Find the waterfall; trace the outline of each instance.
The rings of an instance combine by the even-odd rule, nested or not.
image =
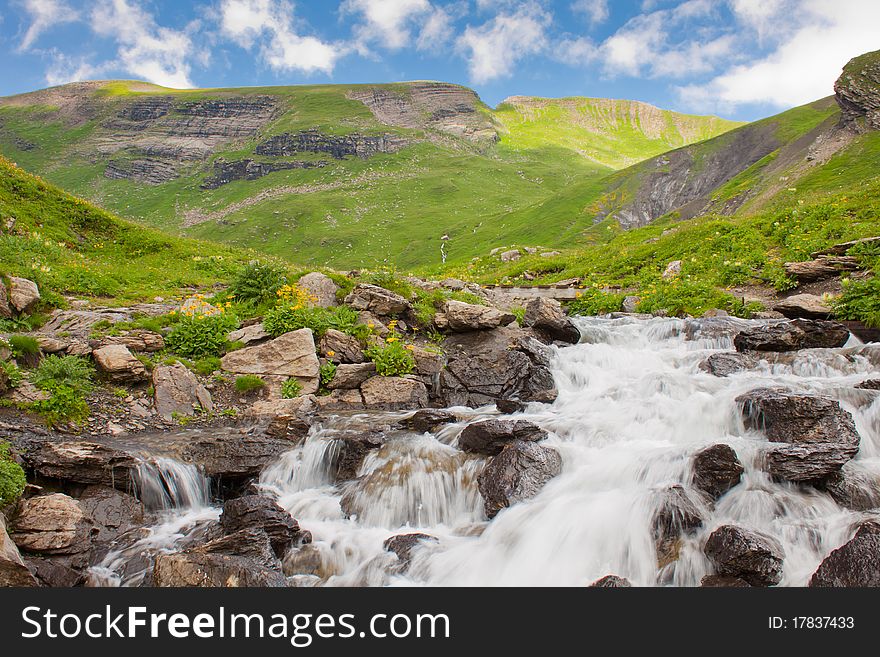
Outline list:
[[[135,493],[147,510],[156,511],[179,509],[201,509],[209,506],[210,498],[210,482],[195,465],[182,463],[171,458],[158,458],[139,463],[134,473]]]

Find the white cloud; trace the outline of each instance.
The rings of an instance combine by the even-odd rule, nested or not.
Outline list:
[[[315,37],[300,35],[295,28],[293,3],[285,0],[222,0],[219,11],[221,34],[245,49],[251,49],[259,42],[261,55],[268,65],[277,71],[299,70],[308,73],[322,72],[331,74],[338,59],[346,53],[341,45],[327,43]]]
[[[27,51],[44,32],[55,25],[74,22],[79,19],[79,14],[63,0],[23,0],[21,4],[30,17],[31,22],[19,46],[19,51]]]
[[[585,14],[591,25],[597,25],[604,22],[609,18],[610,14],[609,0],[575,0],[571,6],[575,13]]]
[[[804,0],[796,5],[796,11],[790,6],[787,22],[798,27],[790,33],[784,33],[778,46],[767,56],[747,64],[737,65],[705,84],[684,86],[678,90],[682,99],[694,107],[702,109],[727,109],[746,104],[768,104],[778,108],[799,105],[830,95],[842,68],[852,57],[878,48],[878,26],[880,22],[880,4],[874,0]]]
[[[47,52],[52,61],[45,74],[46,81],[49,86],[53,86],[100,77],[104,71],[103,67],[90,65],[86,57],[71,57],[54,49]]]
[[[428,0],[345,0],[341,7],[341,13],[361,16],[362,21],[354,27],[355,38],[362,50],[366,50],[367,44],[374,43],[391,50],[398,50],[409,45],[412,40],[412,31],[435,15],[436,10]],[[443,20],[440,16],[434,20]]]
[[[102,0],[94,5],[91,15],[91,27],[97,35],[114,39],[117,43],[118,60],[115,65],[129,73],[159,85],[175,88],[191,88],[189,58],[195,54],[196,49],[190,36],[185,30],[176,30],[158,25],[152,15],[133,0]]]
[[[456,42],[460,51],[466,53],[471,79],[476,83],[484,83],[497,78],[508,77],[512,74],[514,65],[525,57],[544,51],[548,44],[547,30],[553,17],[536,3],[530,2],[521,5],[514,13],[500,13],[490,20],[478,27],[468,26],[464,33]]]

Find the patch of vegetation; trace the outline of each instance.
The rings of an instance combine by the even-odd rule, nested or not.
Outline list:
[[[607,292],[594,288],[588,288],[577,293],[576,299],[568,303],[567,307],[570,314],[577,315],[593,316],[606,314],[621,311],[625,295],[611,292]]]
[[[88,418],[90,411],[89,407],[85,399],[73,389],[65,387],[60,387],[51,392],[50,399],[36,402],[32,405],[32,409],[41,414],[49,426],[55,426],[67,422],[78,424],[83,422]]]
[[[53,394],[62,389],[70,391],[80,397],[84,397],[94,389],[95,370],[90,362],[84,358],[70,355],[61,356],[51,355],[42,360],[37,368],[30,376],[31,381],[37,388]]]
[[[299,397],[302,392],[302,385],[296,378],[290,378],[281,385],[281,396],[285,399],[290,399]]]
[[[25,474],[20,465],[13,460],[11,453],[9,444],[4,442],[0,442],[0,509],[16,501],[22,494],[27,484]]]
[[[357,312],[347,306],[341,306],[329,308],[314,307],[298,303],[283,302],[266,313],[263,323],[264,328],[271,336],[276,337],[287,333],[305,328],[311,329],[318,337],[323,336],[331,328],[362,339],[369,335],[369,329],[361,324]]]
[[[319,370],[320,386],[320,390],[323,392],[329,392],[328,387],[329,385],[335,377],[338,369],[337,365],[328,361],[320,366]]]
[[[34,356],[40,354],[40,345],[35,337],[24,335],[12,335],[7,340],[14,357],[19,358],[29,356]]]
[[[411,346],[404,346],[396,336],[387,337],[385,344],[373,344],[363,352],[376,365],[377,373],[381,376],[390,377],[403,376],[412,372],[415,367],[415,360],[413,356]]]
[[[287,284],[288,280],[286,269],[275,263],[256,260],[247,264],[236,274],[229,287],[229,294],[238,301],[255,305],[273,299],[281,288]]]
[[[253,375],[243,375],[236,378],[234,385],[236,391],[243,394],[249,393],[263,389],[266,385],[265,381],[260,377]]]
[[[211,356],[207,357],[201,358],[193,363],[192,367],[193,371],[202,376],[208,376],[221,369],[221,359],[218,357]]]
[[[18,388],[24,379],[24,375],[20,369],[16,364],[6,361],[0,361],[0,369],[6,377],[6,385],[10,388]]]
[[[200,299],[194,299],[187,310],[181,312],[171,332],[166,339],[167,346],[175,353],[192,358],[216,357],[222,354],[228,343],[227,337],[230,332],[238,328],[239,322],[236,316],[232,313],[216,307]]]

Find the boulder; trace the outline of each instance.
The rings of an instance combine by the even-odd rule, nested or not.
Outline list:
[[[85,512],[78,502],[67,495],[57,493],[23,500],[20,504],[12,528],[12,538],[19,548],[28,552],[50,555],[68,555],[88,552],[91,548],[91,541],[99,531],[94,522]]]
[[[103,374],[109,381],[117,383],[136,383],[146,380],[148,375],[144,364],[134,357],[128,347],[120,344],[115,344],[102,347],[92,352],[93,358],[99,372]]]
[[[809,587],[832,587],[836,588],[851,587],[855,588],[880,587],[880,528],[875,524],[866,523],[857,532],[853,539],[835,550],[823,560],[809,582]]]
[[[288,552],[283,561],[283,572],[287,577],[301,575],[315,576],[321,578],[326,574],[324,559],[320,549],[313,544],[308,544],[296,549]]]
[[[498,455],[505,446],[516,441],[533,442],[539,442],[547,438],[547,432],[531,422],[523,420],[500,420],[494,419],[474,423],[469,425],[464,429],[459,437],[459,446],[463,451],[490,456]]]
[[[261,495],[249,495],[229,500],[225,503],[220,518],[220,524],[226,534],[233,534],[241,530],[250,529],[262,530],[268,536],[272,549],[276,556],[283,557],[290,547],[300,542],[304,535],[295,519],[272,499]]]
[[[504,415],[512,415],[516,413],[525,412],[526,404],[518,400],[512,399],[500,399],[495,402],[498,412]]]
[[[240,342],[246,346],[265,341],[272,337],[266,332],[262,322],[258,322],[238,329],[228,334],[227,339],[230,343],[235,343]]]
[[[870,511],[880,508],[880,478],[869,471],[854,467],[855,462],[851,461],[842,467],[839,471],[832,474],[823,482],[822,487],[835,501],[839,506],[858,512]]]
[[[39,584],[22,559],[17,546],[8,535],[5,516],[0,512],[0,588],[7,587],[35,587]]]
[[[795,482],[818,482],[835,473],[858,452],[860,439],[851,415],[840,407],[837,401],[829,398],[795,393],[780,389],[756,389],[736,399],[742,408],[746,428],[763,431],[770,442],[786,444],[771,448],[766,456],[768,472],[777,478]]]
[[[315,350],[313,335],[310,329],[306,328],[287,333],[266,343],[228,353],[222,359],[221,363],[224,370],[237,375],[253,375],[261,377],[274,377],[295,378],[302,385],[302,394],[306,395],[318,392],[319,382],[319,363]]]
[[[512,262],[520,260],[522,256],[521,252],[518,250],[508,250],[500,253],[500,258],[502,262]]]
[[[258,476],[265,467],[275,461],[282,454],[292,449],[301,441],[302,437],[297,435],[272,436],[235,431],[222,432],[217,430],[210,432],[182,432],[175,434],[163,434],[165,447],[173,452],[182,461],[195,464],[202,468],[206,476],[232,481],[240,481]]]
[[[581,338],[580,332],[573,322],[566,316],[560,303],[552,299],[539,297],[532,300],[526,305],[523,322],[524,326],[533,328],[548,337],[551,341],[555,340],[566,343],[575,344],[579,342]]]
[[[870,379],[853,386],[857,389],[866,390],[875,390],[880,391],[880,379]]]
[[[412,313],[412,306],[408,300],[398,294],[378,286],[367,284],[359,284],[345,299],[346,304],[359,311],[367,311],[381,317],[394,317]]]
[[[351,390],[346,390],[339,389],[330,391],[330,394],[316,397],[316,407],[319,412],[340,411],[350,411],[365,410],[364,397],[359,389]]]
[[[673,485],[660,492],[658,501],[651,522],[652,532],[659,566],[663,567],[677,560],[682,536],[693,534],[703,523],[702,515],[699,509],[691,499],[683,487],[679,485]]]
[[[628,579],[614,575],[608,575],[603,577],[589,585],[590,588],[628,588],[633,586]]]
[[[378,433],[360,433],[355,432],[336,437],[338,447],[331,468],[335,482],[349,481],[358,477],[361,465],[368,454],[373,450],[380,448],[384,441],[384,437]]]
[[[97,542],[106,543],[114,541],[122,534],[134,528],[142,525],[144,520],[144,505],[136,498],[124,492],[105,486],[89,486],[80,495],[78,501],[81,508],[95,523],[98,531],[94,538]]]
[[[426,386],[420,381],[408,378],[375,376],[362,383],[361,390],[365,407],[371,410],[410,410],[423,408],[428,405],[428,394]]]
[[[176,554],[161,554],[156,557],[153,573],[152,584],[157,587],[207,587],[214,588],[247,587],[286,587],[286,580],[281,571],[281,564],[272,551],[269,537],[261,530],[245,529],[231,535],[225,536],[198,547],[192,548]]]
[[[755,351],[766,352],[785,352],[816,348],[838,348],[844,346],[849,339],[849,330],[844,326],[836,322],[800,319],[789,322],[752,327],[742,331],[733,339],[737,352]]]
[[[560,454],[554,449],[546,447],[530,442],[516,441],[508,445],[485,466],[478,477],[478,484],[480,492],[483,497],[486,515],[491,519],[501,510],[519,502],[533,498],[552,479],[562,472],[562,460]]]
[[[514,315],[491,307],[465,303],[458,301],[451,300],[446,302],[444,312],[446,327],[451,332],[463,332],[489,330],[508,325],[516,320]]]
[[[416,432],[427,433],[435,431],[441,426],[457,422],[459,418],[454,412],[446,410],[430,409],[424,409],[418,411],[410,417],[402,422],[405,427]]]
[[[784,555],[780,544],[774,539],[763,534],[731,525],[724,525],[715,530],[710,536],[703,550],[720,575],[742,579],[752,586],[773,586],[782,580]]]
[[[376,376],[376,367],[374,363],[368,362],[369,363],[351,364],[342,364],[337,367],[334,377],[327,385],[327,389],[332,390],[356,390],[369,379]]]
[[[36,335],[34,336],[38,343],[41,351],[46,354],[56,354],[66,352],[72,342],[66,339],[63,340],[52,336],[44,335]]]
[[[319,272],[312,272],[301,277],[296,285],[311,295],[315,300],[315,305],[326,308],[333,307],[338,305],[336,293],[340,288],[330,277]]]
[[[137,466],[137,460],[129,454],[113,447],[95,442],[80,440],[55,440],[49,439],[30,443],[20,452],[27,465],[43,477],[87,485],[99,485],[126,489],[131,484],[131,470]]]
[[[808,294],[797,294],[776,303],[772,309],[790,319],[813,319],[828,320],[833,314],[833,309],[823,298],[816,295]]]
[[[716,501],[727,492],[741,482],[744,469],[735,452],[729,445],[719,444],[702,449],[694,455],[692,460],[693,480],[693,487],[703,493],[712,501]]]
[[[172,420],[175,415],[192,416],[198,411],[209,413],[213,411],[213,402],[210,393],[198,380],[194,374],[182,363],[178,362],[171,366],[159,366],[154,369],[152,375],[155,408],[158,414],[167,421]]]
[[[359,341],[355,338],[340,331],[333,329],[328,329],[319,342],[319,351],[322,356],[335,363],[350,364],[358,364],[363,363],[367,360],[363,353],[362,347]]]
[[[749,354],[733,353],[716,353],[711,355],[699,364],[699,369],[705,372],[718,377],[727,377],[737,373],[750,370],[757,366],[758,359]]]
[[[161,351],[165,348],[164,338],[160,334],[149,331],[131,331],[124,335],[116,336],[106,336],[97,346],[97,348],[110,345],[125,345],[130,351],[142,353],[151,353]]]
[[[33,310],[41,298],[38,286],[32,280],[16,277],[9,277],[8,299],[10,306],[19,313],[27,313]]]
[[[844,272],[858,271],[859,265],[857,258],[850,256],[823,256],[814,260],[803,262],[797,262],[785,263],[784,268],[787,275],[795,279],[800,284],[810,283],[835,277]]]
[[[403,567],[407,567],[411,561],[412,557],[412,551],[419,546],[425,543],[438,543],[437,537],[422,533],[411,533],[392,536],[384,541],[383,546],[386,551],[394,553]]]

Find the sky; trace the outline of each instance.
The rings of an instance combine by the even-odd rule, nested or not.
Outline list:
[[[860,53],[880,49],[880,0],[195,0],[0,0],[0,95],[9,95],[83,79],[139,79],[174,88],[385,82],[420,79],[438,80],[471,86],[493,107],[510,95],[554,97],[583,96],[639,100],[679,111],[751,120],[833,94],[833,84],[846,62]]]

